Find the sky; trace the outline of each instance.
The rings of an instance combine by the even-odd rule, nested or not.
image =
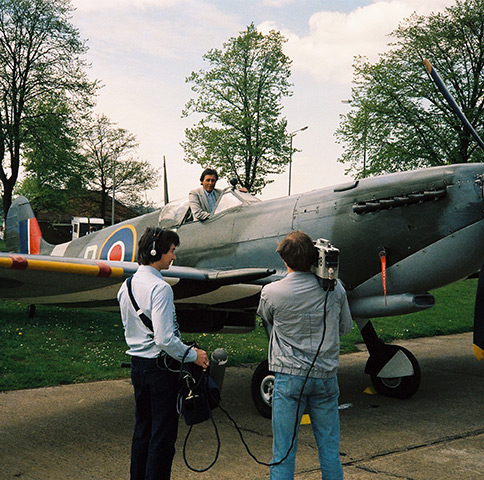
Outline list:
[[[287,39],[283,50],[292,61],[291,78],[293,95],[283,100],[283,113],[288,123],[288,132],[294,132],[307,126],[306,130],[296,132],[292,145],[299,150],[292,157],[291,195],[351,181],[351,176],[345,175],[345,166],[337,161],[342,152],[334,134],[350,105],[341,101],[351,99],[354,56],[363,55],[374,63],[388,47],[390,33],[414,12],[423,15],[441,11],[455,3],[450,0],[72,0],[75,9],[71,20],[88,46],[87,61],[91,66],[88,72],[91,79],[98,79],[103,86],[98,94],[96,112],[105,115],[120,128],[126,129],[135,135],[139,144],[137,155],[139,159],[148,161],[154,168],[161,168],[165,156],[167,166],[170,200],[186,197],[189,190],[198,186],[202,167],[184,162],[184,153],[180,144],[184,139],[184,130],[198,122],[194,116],[182,118],[181,113],[185,105],[195,94],[185,80],[192,71],[207,70],[210,66],[201,58],[212,48],[223,49],[223,43],[243,32],[252,21],[263,34],[273,29],[281,32]],[[287,171],[272,178],[274,182],[265,188],[259,198],[266,199],[288,195],[289,176]],[[147,193],[147,197],[160,207],[163,202],[162,181],[159,187]],[[221,178],[217,186],[224,187],[228,183]]]

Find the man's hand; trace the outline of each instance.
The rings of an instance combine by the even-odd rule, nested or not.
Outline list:
[[[197,358],[195,362],[194,361],[195,364],[200,366],[205,369],[209,367],[209,361],[207,353],[203,350],[196,348],[194,348],[197,354]]]

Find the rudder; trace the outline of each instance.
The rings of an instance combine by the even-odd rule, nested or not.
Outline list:
[[[29,201],[24,196],[18,196],[12,203],[8,212],[6,220],[6,251],[27,254],[39,254],[41,249],[42,244],[47,244],[47,242],[43,241],[41,231]]]

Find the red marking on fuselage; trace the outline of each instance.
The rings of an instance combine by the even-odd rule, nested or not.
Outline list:
[[[13,263],[12,264],[11,269],[26,270],[28,267],[28,263],[27,259],[21,256],[17,255],[10,255],[10,259],[11,258]]]
[[[96,261],[96,263],[99,268],[99,272],[97,276],[99,277],[103,277],[105,278],[110,277],[112,271],[110,266],[106,263],[104,262]]]

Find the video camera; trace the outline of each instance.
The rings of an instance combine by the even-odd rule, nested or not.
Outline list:
[[[315,264],[312,267],[312,271],[318,278],[324,290],[333,290],[339,274],[339,249],[333,247],[329,241],[325,239],[320,238],[315,241],[315,247],[318,251],[318,257]]]

